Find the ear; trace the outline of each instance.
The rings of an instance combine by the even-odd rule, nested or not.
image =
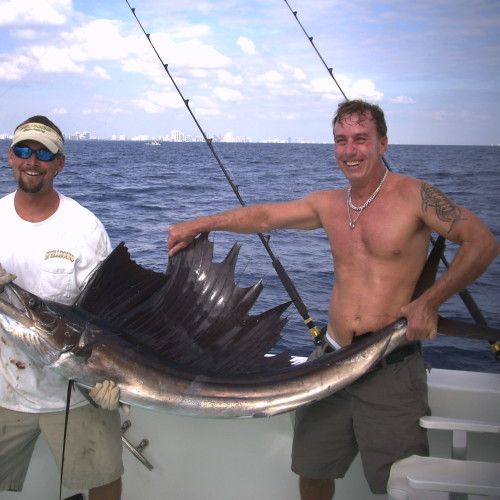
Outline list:
[[[381,138],[380,143],[380,156],[384,156],[382,155],[384,154],[388,144],[388,138],[389,137],[385,136]]]
[[[9,148],[8,155],[8,162],[11,167],[12,165],[12,161],[13,153],[12,148]]]
[[[56,158],[57,163],[58,161],[57,170],[58,173],[62,171],[64,167],[65,163],[65,155],[61,153]]]

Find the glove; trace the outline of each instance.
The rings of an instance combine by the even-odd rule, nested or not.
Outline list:
[[[16,275],[11,274],[6,271],[2,266],[0,263],[0,292],[1,294],[4,290],[4,286],[12,281],[16,278]]]
[[[90,391],[89,395],[99,407],[109,410],[117,410],[120,406],[119,400],[120,390],[116,385],[114,381],[106,380],[101,383],[99,382],[94,385]]]

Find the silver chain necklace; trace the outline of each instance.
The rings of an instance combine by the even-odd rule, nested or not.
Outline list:
[[[383,176],[378,186],[371,196],[367,200],[360,208],[352,204],[351,195],[351,186],[349,186],[347,193],[347,210],[349,221],[349,228],[354,229],[357,221],[361,215],[363,210],[373,201],[378,194],[381,189],[386,178],[388,173],[387,167]],[[349,208],[359,212],[356,218],[352,221]]]

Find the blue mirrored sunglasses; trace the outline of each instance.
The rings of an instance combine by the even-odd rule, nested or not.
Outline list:
[[[29,159],[34,152],[37,159],[41,161],[46,161],[46,162],[54,160],[58,153],[55,154],[46,149],[33,150],[29,147],[25,146],[14,146],[13,151],[16,156],[23,159]]]

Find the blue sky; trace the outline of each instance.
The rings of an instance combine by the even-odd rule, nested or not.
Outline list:
[[[500,2],[496,0],[349,0],[288,0],[349,99],[361,97],[381,105],[387,116],[390,142],[398,144],[500,144]],[[101,138],[122,135],[164,136],[175,129],[194,134],[197,128],[124,0],[0,0],[0,133],[10,133],[16,124],[34,114],[46,114],[66,133],[89,131]],[[254,140],[296,138],[314,141],[331,141],[331,120],[341,94],[283,0],[213,0],[207,1],[129,0],[160,54],[208,135],[230,132],[235,136],[250,137]]]

